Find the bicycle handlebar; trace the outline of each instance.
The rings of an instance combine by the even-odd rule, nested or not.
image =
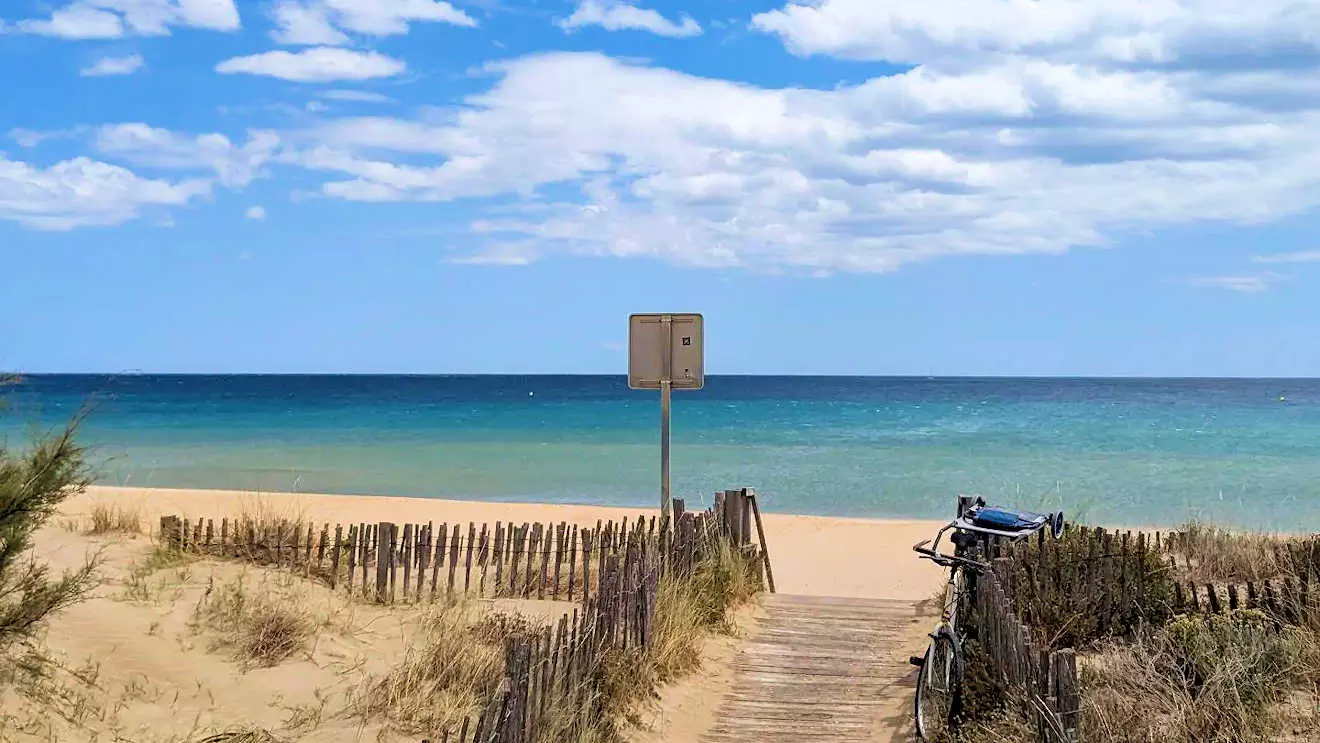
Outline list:
[[[990,569],[990,564],[954,555],[941,554],[925,546],[930,543],[930,539],[924,540],[913,546],[913,550],[928,559],[943,567],[950,567],[954,565],[959,565],[980,572],[984,572]]]

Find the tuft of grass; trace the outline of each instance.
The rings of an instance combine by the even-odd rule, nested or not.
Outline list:
[[[402,659],[384,674],[369,676],[350,697],[349,710],[364,719],[383,719],[401,733],[438,736],[479,712],[499,686],[504,674],[504,652],[498,630],[510,624],[487,620],[485,624],[468,604],[446,602],[430,607],[420,621],[418,630],[404,651]]]
[[[116,504],[98,503],[92,506],[89,516],[89,526],[84,533],[88,535],[97,535],[118,534],[137,535],[143,532],[141,510]]]
[[[127,574],[122,581],[124,589],[121,595],[126,600],[144,603],[154,603],[162,597],[166,589],[172,586],[178,587],[190,578],[189,567],[194,560],[193,556],[158,543],[131,565]],[[156,573],[168,569],[176,569],[174,575],[157,578]]]
[[[1279,627],[1271,618],[1256,610],[1240,610],[1223,615],[1183,616],[1129,644],[1112,644],[1082,664],[1083,704],[1081,737],[1100,743],[1125,743],[1129,741],[1169,741],[1173,743],[1233,743],[1271,740],[1279,730],[1275,708],[1297,689],[1313,689],[1320,678],[1320,637],[1300,629]]]
[[[605,712],[589,733],[603,740],[622,739],[622,725],[638,726],[641,722],[639,708],[656,697],[657,688],[699,668],[701,662],[700,649],[703,638],[712,631],[726,633],[735,631],[730,611],[751,600],[760,588],[755,565],[747,556],[725,543],[698,560],[689,574],[669,573],[662,578],[657,590],[652,641],[649,647],[614,651],[606,655],[600,668],[602,693],[601,706]]]
[[[194,743],[280,743],[280,739],[265,729],[252,727],[242,727],[208,735],[199,739]]]
[[[229,648],[242,666],[271,667],[308,648],[315,625],[296,597],[274,591],[264,582],[255,589],[248,586],[244,575],[233,581],[210,585],[194,611],[193,626],[209,628],[216,636],[215,647]]]
[[[1234,532],[1193,520],[1182,527],[1171,551],[1179,559],[1187,579],[1203,582],[1234,582],[1257,581],[1278,576],[1290,571],[1283,553],[1278,549],[1285,541],[1268,534]]]

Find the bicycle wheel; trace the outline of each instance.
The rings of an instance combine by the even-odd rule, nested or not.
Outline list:
[[[951,631],[946,627],[942,627],[935,634],[928,648],[918,676],[914,705],[914,713],[917,733],[921,740],[931,743],[942,739],[949,728],[958,700],[961,689],[962,672],[961,653]]]

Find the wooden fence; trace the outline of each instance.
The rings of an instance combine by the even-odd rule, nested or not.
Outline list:
[[[725,536],[741,549],[756,548],[752,541],[753,517],[759,538],[758,554],[765,579],[773,590],[773,579],[755,493],[748,489],[718,492],[712,509],[700,514],[685,512],[683,499],[675,499],[673,529],[653,516],[595,523],[594,528],[566,522],[552,523],[439,524],[396,524],[392,522],[322,525],[278,519],[263,520],[198,518],[195,522],[174,515],[160,518],[161,535],[172,547],[192,552],[290,567],[331,586],[384,603],[433,601],[439,596],[457,594],[479,597],[509,597],[587,602],[598,584],[608,558],[623,550],[627,535],[638,530],[665,552],[691,556],[690,546],[707,519],[717,519]]]
[[[649,647],[654,635],[655,603],[661,577],[668,573],[683,581],[710,551],[727,547],[740,552],[767,585],[774,586],[755,491],[747,489],[718,492],[711,508],[689,513],[683,499],[674,499],[673,523],[651,517],[601,523],[589,528],[568,524],[476,525],[390,524],[314,525],[275,521],[261,522],[200,519],[195,522],[171,515],[161,519],[161,537],[177,549],[288,567],[333,587],[380,602],[420,602],[451,594],[485,597],[513,596],[581,602],[551,627],[508,639],[505,651],[506,674],[497,693],[478,715],[441,734],[435,743],[519,743],[576,739],[601,716],[603,665],[617,653]]]
[[[1312,585],[1320,571],[1320,537],[1288,539],[1269,547],[1280,575],[1241,583],[1195,583],[1179,579],[1181,567],[1177,559],[1187,535],[1176,531],[1114,531],[1091,527],[1070,527],[1060,541],[1049,538],[1043,531],[1032,541],[1015,542],[993,539],[985,544],[994,569],[978,580],[972,599],[974,622],[996,682],[1026,703],[1039,722],[1041,741],[1076,741],[1080,704],[1074,648],[1097,637],[1133,635],[1182,613],[1218,613],[1244,608],[1262,610],[1280,624],[1320,626],[1320,593]]]
[[[985,654],[993,683],[1004,691],[1009,702],[1022,704],[1026,713],[1036,721],[1040,743],[1077,743],[1081,703],[1075,652],[1070,648],[1052,650],[1033,639],[1032,630],[1018,618],[1013,601],[1005,590],[1014,571],[1009,558],[1001,557],[992,560],[993,570],[979,577],[972,591],[972,622],[977,640]]]
[[[648,523],[633,522],[631,529],[620,531],[615,552],[603,560],[597,592],[586,600],[582,611],[563,617],[554,629],[545,628],[540,634],[510,639],[506,648],[506,676],[498,693],[478,718],[442,735],[436,743],[519,743],[581,740],[585,730],[601,718],[604,691],[602,670],[611,656],[652,645],[656,598],[661,576],[670,570],[678,580],[684,580],[708,553],[725,545],[742,552],[751,565],[761,567],[764,581],[772,581],[760,531],[755,492],[746,490],[718,493],[713,507],[699,513],[686,512],[683,500],[674,500],[675,523],[680,525],[668,539],[664,528],[653,534]],[[753,545],[750,518],[755,515],[760,539]],[[622,657],[614,662],[634,662]]]

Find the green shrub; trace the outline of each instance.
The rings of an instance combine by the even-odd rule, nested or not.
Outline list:
[[[1020,619],[1032,629],[1035,642],[1046,648],[1083,648],[1103,638],[1130,636],[1141,626],[1161,626],[1173,616],[1174,573],[1162,554],[1131,539],[1125,552],[1120,539],[1114,539],[1108,548],[1096,531],[1073,528],[1057,540],[1046,540],[1043,550],[1034,539],[1011,560],[1008,591]]]
[[[0,653],[30,638],[43,621],[54,612],[80,600],[94,585],[95,560],[89,560],[80,568],[53,579],[46,564],[25,558],[35,533],[67,498],[82,491],[88,482],[83,449],[75,443],[74,436],[77,425],[76,420],[60,433],[39,439],[26,452],[12,452],[0,440]]]

